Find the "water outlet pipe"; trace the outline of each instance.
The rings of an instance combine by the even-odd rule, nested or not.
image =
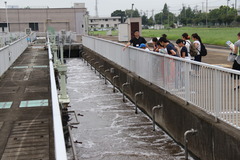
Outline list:
[[[111,71],[109,70],[111,69],[108,69],[104,71],[105,75],[104,73],[105,84],[107,84],[107,78],[106,73]]]
[[[92,59],[90,60],[91,70],[93,70],[91,63],[92,62],[96,59]]]
[[[101,72],[100,74],[101,68],[104,68],[104,65],[100,65],[99,68],[99,77],[101,80]]]
[[[95,67],[95,75],[97,70],[96,69],[96,65],[100,63],[99,62],[95,62],[94,65],[95,65],[94,69]]]
[[[185,154],[185,160],[188,160],[188,141],[187,137],[189,134],[193,135],[198,132],[197,131],[197,130],[192,129],[187,131],[184,133],[184,140]]]
[[[115,87],[115,80],[120,77],[117,75],[113,77],[113,90],[114,94],[116,90]]]
[[[152,114],[153,118],[152,116],[153,126],[153,131],[155,131],[155,125],[156,123],[155,118],[155,114],[157,109],[162,109],[163,107],[163,105],[156,105],[158,106],[154,106],[152,109]]]
[[[127,102],[125,101],[124,88],[126,87],[130,85],[131,84],[127,82],[123,84],[122,87],[123,100],[123,102]]]
[[[135,113],[138,114],[138,105],[137,107],[138,97],[141,96],[143,98],[144,93],[143,92],[139,92],[135,94]]]

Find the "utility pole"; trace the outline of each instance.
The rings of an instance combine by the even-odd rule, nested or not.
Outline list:
[[[95,3],[95,7],[96,17],[99,17],[98,12],[98,0],[96,0]]]
[[[208,27],[208,0],[206,0],[206,27]]]
[[[7,1],[3,2],[5,3],[5,7],[6,15],[6,20],[7,30],[7,34],[9,31],[9,27],[8,20],[8,16],[7,5]]]
[[[155,24],[155,19],[154,14],[154,10],[152,10],[152,16],[154,24]]]
[[[133,10],[134,4],[132,4],[131,15],[131,19],[133,15]]]
[[[237,0],[235,0],[235,8],[237,11]]]
[[[161,25],[163,25],[163,14],[161,14]]]
[[[204,2],[202,2],[202,14],[204,11]]]
[[[228,16],[228,12],[229,2],[231,0],[227,0],[227,14]]]
[[[170,28],[170,23],[169,20],[170,22],[169,17],[169,10],[168,12],[168,25]]]

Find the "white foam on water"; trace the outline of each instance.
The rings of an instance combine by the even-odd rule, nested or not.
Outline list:
[[[152,120],[146,115],[139,111],[139,115],[134,113],[134,109],[135,105],[129,100],[125,103],[122,102],[122,93],[117,90],[117,93],[113,93],[112,90],[113,86],[110,84],[104,85],[104,79],[99,79],[99,76],[95,74],[93,70],[79,59],[68,59],[67,63],[68,67],[68,86],[67,86],[71,101],[71,110],[75,110],[79,113],[85,114],[86,116],[80,118],[80,124],[77,129],[73,130],[75,140],[82,141],[84,144],[76,144],[76,148],[80,159],[86,160],[115,159],[115,157],[122,159],[135,160],[149,159],[152,160],[180,160],[184,158],[184,150],[179,146],[165,133],[158,127],[156,125],[156,132],[152,131]],[[171,148],[175,148],[174,153],[171,153]],[[194,159],[190,158],[188,159],[192,160]]]

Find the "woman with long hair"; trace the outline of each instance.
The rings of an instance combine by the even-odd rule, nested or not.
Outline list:
[[[194,42],[193,43],[196,48],[198,51],[197,56],[194,57],[194,60],[200,62],[201,62],[202,56],[200,54],[201,49],[201,45],[202,41],[200,37],[197,33],[193,33],[195,34],[192,34],[192,39]]]
[[[190,52],[190,47],[191,43],[190,38],[191,38],[187,33],[183,33],[182,36],[182,41],[183,39],[186,43],[185,42],[185,46],[187,49],[188,54],[190,58],[190,59],[194,60],[194,57],[191,57]]]

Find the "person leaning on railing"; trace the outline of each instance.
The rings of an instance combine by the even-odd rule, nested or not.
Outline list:
[[[178,56],[177,53],[177,51],[175,47],[172,43],[169,43],[171,42],[164,37],[161,37],[159,40],[160,44],[163,46],[165,47],[163,48],[166,48],[168,54],[174,56]]]
[[[234,54],[238,55],[237,56],[234,61],[232,68],[232,69],[240,71],[240,47],[239,49],[240,45],[240,31],[237,35],[238,41],[237,40],[234,44]],[[236,80],[237,78],[239,82],[240,76],[238,75],[239,76],[235,75],[234,75],[234,79]],[[240,81],[235,88],[235,89],[239,89],[240,87]]]
[[[145,38],[141,37],[139,31],[137,30],[134,31],[134,36],[126,45],[123,49],[123,51],[128,47],[131,45],[133,45],[133,47],[138,47],[142,44],[146,44],[147,46],[147,40],[146,42]],[[148,46],[147,47],[148,49]]]

